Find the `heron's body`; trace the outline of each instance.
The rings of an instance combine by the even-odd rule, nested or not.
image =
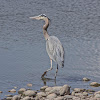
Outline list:
[[[32,19],[43,20],[45,21],[45,25],[43,25],[43,32],[46,42],[46,49],[49,56],[50,57],[51,65],[50,69],[46,70],[42,76],[43,78],[45,74],[49,71],[53,69],[52,64],[52,60],[56,62],[57,63],[57,67],[55,77],[55,79],[58,71],[58,64],[60,67],[64,67],[64,49],[61,43],[57,37],[53,36],[49,36],[47,30],[47,29],[49,25],[49,21],[48,17],[45,17],[47,16],[43,14],[38,16],[33,17],[29,17]]]
[[[48,40],[46,42],[46,49],[48,54],[50,58],[51,59],[57,63],[60,67],[63,67],[64,65],[64,50],[62,45],[58,38],[54,36],[49,36]]]

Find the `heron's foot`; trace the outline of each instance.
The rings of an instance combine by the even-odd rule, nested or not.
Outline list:
[[[41,77],[42,78],[46,75],[47,71],[45,71]]]

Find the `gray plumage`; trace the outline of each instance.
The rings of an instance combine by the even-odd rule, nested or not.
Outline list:
[[[51,59],[57,63],[60,67],[64,67],[64,49],[61,43],[58,38],[54,36],[50,36],[46,42],[46,49],[48,54]]]

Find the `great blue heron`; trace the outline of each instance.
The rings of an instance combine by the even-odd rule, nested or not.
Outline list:
[[[45,21],[45,25],[43,25],[43,31],[44,37],[46,41],[46,49],[48,54],[50,58],[51,63],[51,67],[47,70],[45,71],[41,77],[43,78],[46,74],[47,72],[53,69],[52,64],[52,60],[56,62],[57,64],[56,73],[55,74],[55,78],[56,78],[58,70],[58,64],[60,67],[64,67],[64,49],[61,43],[57,37],[53,36],[49,36],[47,30],[47,29],[49,25],[49,19],[45,14],[41,14],[41,15],[33,17],[29,17],[32,19],[40,20],[44,20]]]

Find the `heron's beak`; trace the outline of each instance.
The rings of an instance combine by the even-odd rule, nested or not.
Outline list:
[[[30,19],[34,19],[39,20],[40,19],[39,16],[35,16],[33,17],[29,17]]]

